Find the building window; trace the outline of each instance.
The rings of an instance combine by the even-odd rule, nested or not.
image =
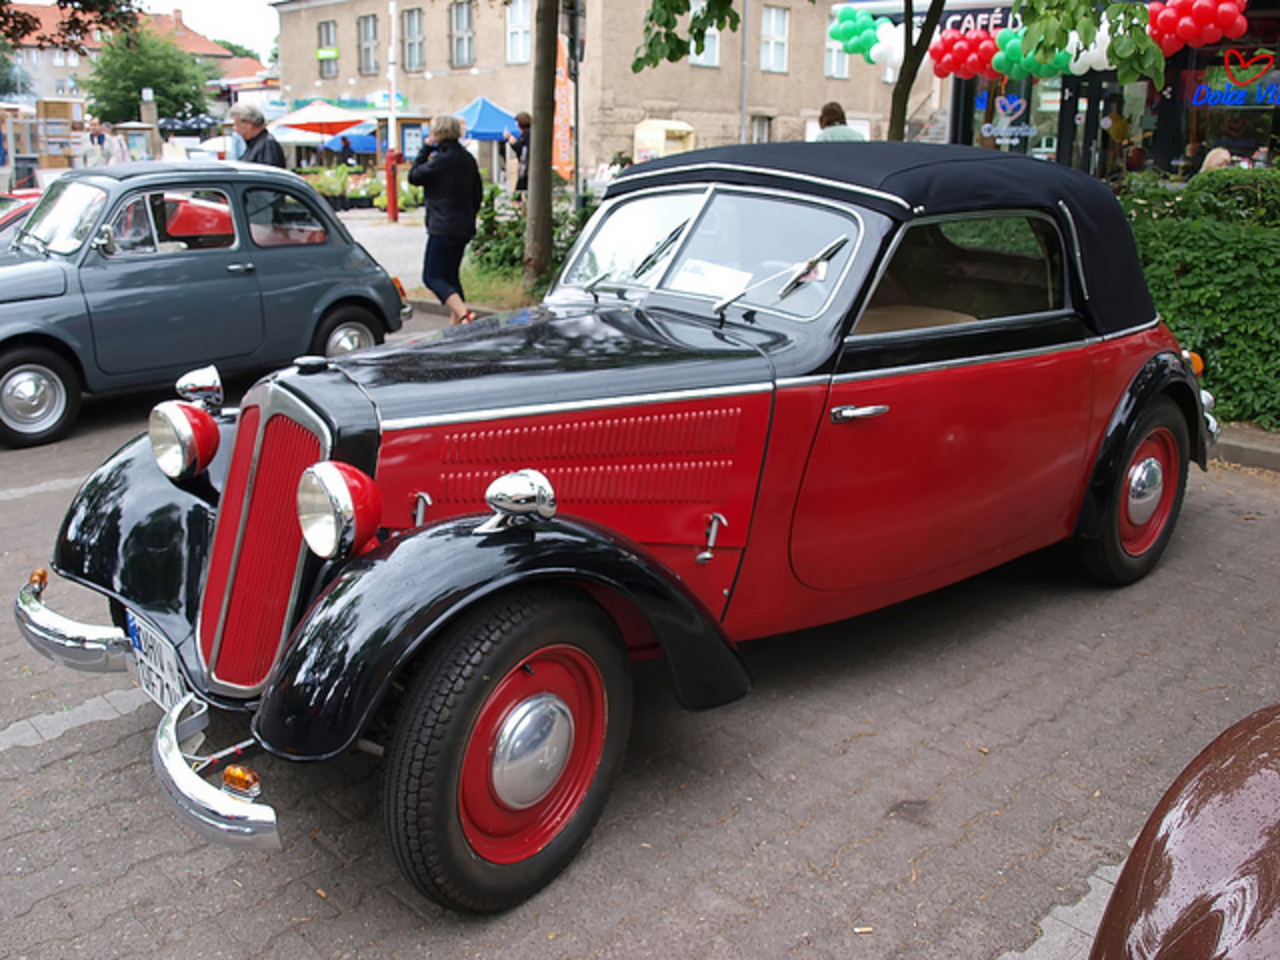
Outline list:
[[[834,39],[830,36],[830,28],[839,18],[833,13],[829,18],[828,29],[825,48],[824,71],[824,76],[828,78],[847,79],[849,75],[849,55],[845,52],[841,41]]]
[[[771,139],[771,126],[772,118],[767,116],[753,116],[751,120],[751,131],[752,143],[768,143]]]
[[[760,69],[764,72],[787,73],[787,53],[789,9],[775,6],[764,6],[762,16]]]
[[[691,44],[688,60],[691,65],[703,67],[720,67],[720,36],[717,28],[712,26],[707,29],[704,39],[704,45],[701,53],[697,52]],[[690,7],[690,13],[697,13],[706,6],[706,0],[692,0]]]
[[[405,72],[422,72],[425,68],[425,57],[423,27],[423,13],[421,7],[403,11],[403,43],[402,66]]]
[[[75,51],[70,49],[66,51],[67,65],[72,67],[79,66],[80,60],[79,54]]]
[[[61,48],[55,48],[53,51],[53,66],[61,66],[65,65],[65,51]]]
[[[507,64],[529,63],[531,59],[531,35],[530,0],[512,0],[507,9]]]
[[[453,3],[451,11],[451,65],[456,68],[471,67],[474,63],[474,13],[472,0]]]
[[[319,73],[321,78],[336,78],[339,72],[337,34],[337,21],[320,21],[318,28],[316,56],[319,64]]]
[[[367,15],[358,17],[359,57],[358,68],[360,73],[365,75],[376,74],[378,67],[378,60],[377,15]]]
[[[55,80],[55,96],[66,96],[66,91],[65,81],[62,77]]]
[[[25,51],[20,48],[15,50],[12,57],[13,63],[17,65],[22,65],[25,61]]]

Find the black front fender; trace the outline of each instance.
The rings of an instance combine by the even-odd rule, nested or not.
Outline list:
[[[481,517],[444,523],[389,542],[349,564],[323,593],[295,631],[267,687],[253,721],[254,734],[269,752],[297,759],[325,759],[350,748],[381,705],[395,676],[464,610],[511,586],[537,581],[581,584],[619,598],[645,621],[665,653],[679,702],[688,709],[711,708],[737,699],[750,689],[746,666],[713,617],[673,574],[646,559],[638,547],[604,530],[582,522],[559,519],[481,536],[472,534]]]
[[[1191,445],[1190,458],[1203,468],[1207,468],[1209,446],[1211,442],[1201,402],[1199,385],[1187,362],[1174,352],[1163,352],[1151,358],[1131,381],[1124,395],[1113,412],[1096,459],[1075,528],[1076,536],[1096,536],[1104,529],[1112,483],[1141,412],[1157,395],[1166,394],[1176,403],[1186,417]]]

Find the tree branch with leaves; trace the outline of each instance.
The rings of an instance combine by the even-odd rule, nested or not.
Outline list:
[[[59,9],[61,18],[57,27],[52,33],[41,32],[41,20],[25,10],[17,9],[11,0],[0,0],[0,40],[6,40],[14,46],[24,43],[60,47],[84,52],[83,40],[96,28],[113,32],[136,30],[139,11],[136,0],[57,0],[55,6]]]

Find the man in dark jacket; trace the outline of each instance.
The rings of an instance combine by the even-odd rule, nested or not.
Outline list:
[[[408,174],[409,183],[423,188],[427,209],[426,216],[427,242],[424,255],[423,282],[450,311],[452,325],[470,322],[476,316],[466,305],[459,273],[466,245],[476,232],[475,220],[483,197],[483,189],[476,160],[458,141],[462,133],[462,124],[456,117],[445,115],[431,120],[429,135]]]
[[[283,149],[266,129],[266,122],[263,113],[256,105],[249,103],[237,103],[228,111],[228,115],[233,122],[233,130],[246,141],[246,151],[239,159],[243,162],[264,164],[284,168],[286,164]]]

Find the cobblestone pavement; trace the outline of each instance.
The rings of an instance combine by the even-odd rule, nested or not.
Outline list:
[[[1075,571],[1069,549],[1054,548],[925,598],[835,626],[753,643],[744,649],[758,682],[747,699],[716,711],[692,715],[675,706],[658,663],[638,669],[638,707],[627,761],[605,815],[582,854],[547,891],[506,915],[479,920],[442,911],[420,898],[395,869],[380,828],[379,763],[361,754],[323,765],[259,764],[270,798],[279,809],[286,848],[270,855],[229,852],[195,839],[166,810],[152,777],[149,745],[159,714],[120,675],[92,676],[58,668],[28,649],[7,617],[0,630],[0,954],[24,958],[687,958],[770,960],[787,956],[983,960],[1031,945],[1052,908],[1080,901],[1099,866],[1119,863],[1150,807],[1178,770],[1222,728],[1276,697],[1280,544],[1280,481],[1272,474],[1214,467],[1207,476],[1194,469],[1180,527],[1164,562],[1150,578],[1126,590],[1100,590]],[[32,566],[45,561],[74,484],[127,434],[154,397],[86,411],[88,426],[63,444],[31,451],[0,451],[0,581],[14,592]],[[49,589],[50,602],[70,616],[102,619],[106,605],[60,581]]]

